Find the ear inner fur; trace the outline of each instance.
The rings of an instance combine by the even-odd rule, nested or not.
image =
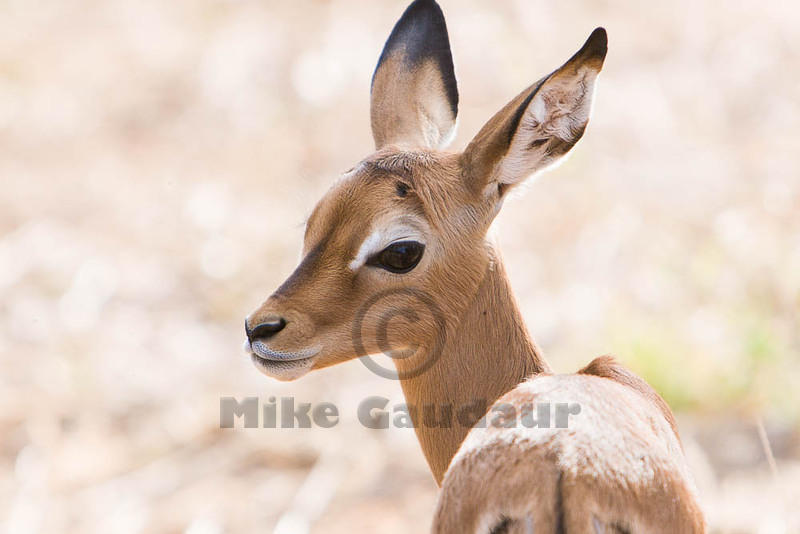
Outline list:
[[[592,33],[583,46],[560,68],[523,91],[488,121],[467,147],[463,155],[464,177],[475,194],[481,193],[493,181],[513,185],[551,164],[568,151],[583,135],[588,118],[594,80],[602,67],[607,48],[606,31],[599,27]],[[581,106],[570,110],[562,107],[571,100],[573,106]],[[504,192],[508,187],[500,187]]]

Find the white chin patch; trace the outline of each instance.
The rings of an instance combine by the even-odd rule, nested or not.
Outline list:
[[[290,381],[295,380],[306,374],[310,371],[313,364],[313,358],[298,360],[280,361],[268,360],[261,358],[252,353],[251,358],[256,368],[263,374],[269,377],[282,381]]]

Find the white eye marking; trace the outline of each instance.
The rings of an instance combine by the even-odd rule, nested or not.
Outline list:
[[[370,234],[362,243],[355,257],[349,264],[349,268],[353,271],[357,270],[366,263],[370,256],[382,250],[392,243],[397,241],[408,240],[423,241],[418,230],[406,224],[402,224],[397,226],[375,231]]]
[[[352,271],[358,270],[366,261],[369,256],[375,252],[377,252],[377,248],[383,241],[383,237],[380,231],[375,231],[366,238],[361,245],[355,258],[350,262],[349,267]]]

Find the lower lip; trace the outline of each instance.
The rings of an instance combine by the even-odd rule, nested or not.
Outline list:
[[[306,349],[296,352],[285,352],[272,350],[258,340],[254,342],[257,345],[250,344],[249,351],[252,355],[266,362],[276,362],[278,363],[294,361],[302,361],[314,357],[319,351],[319,349]]]
[[[253,363],[258,369],[272,373],[277,372],[295,370],[300,367],[303,367],[309,365],[313,359],[313,356],[308,358],[288,360],[276,360],[263,358],[254,353],[250,355]]]

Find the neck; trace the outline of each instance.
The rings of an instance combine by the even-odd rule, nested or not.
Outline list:
[[[414,423],[416,432],[425,456],[436,480],[440,484],[448,465],[469,431],[498,398],[532,375],[549,371],[549,367],[541,356],[528,334],[511,291],[502,264],[497,260],[487,272],[476,293],[464,312],[459,314],[458,322],[447,329],[446,340],[438,356],[430,353],[422,356],[436,360],[426,371],[417,376],[402,379],[402,386]],[[398,370],[402,376],[403,370],[398,364]]]

